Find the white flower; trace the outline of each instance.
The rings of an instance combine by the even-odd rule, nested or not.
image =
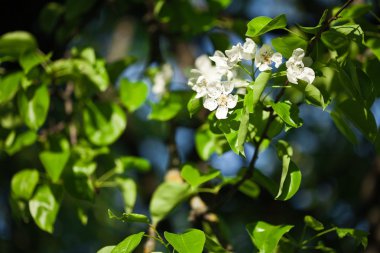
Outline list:
[[[296,84],[298,84],[298,79],[302,80],[310,84],[314,81],[315,77],[315,72],[310,68],[305,66],[304,61],[303,63],[305,53],[303,49],[299,48],[298,48],[294,50],[292,55],[286,63],[287,71],[287,77],[289,82]]]
[[[196,69],[192,69],[191,72],[191,77],[189,78],[188,85],[192,87],[193,90],[197,92],[196,98],[204,97],[207,93],[207,87],[214,84],[219,82],[221,77],[221,76],[218,71],[212,64],[208,56],[204,55],[200,55],[196,60],[195,63]]]
[[[233,74],[231,70],[232,67],[230,63],[229,65],[229,60],[224,54],[224,53],[218,50],[216,51],[215,51],[214,55],[209,57],[214,63],[215,61],[215,66],[217,70],[220,75],[228,80],[230,80],[233,78]]]
[[[240,42],[236,45],[232,46],[232,48],[228,50],[225,51],[226,54],[228,58],[227,61],[227,65],[232,67],[233,66],[234,66],[239,62],[242,60],[243,56],[243,47]]]
[[[279,52],[274,53],[272,49],[269,45],[265,44],[260,48],[260,49],[258,54],[255,59],[255,64],[259,69],[261,71],[271,70],[273,68],[269,65],[271,65],[273,61],[275,63],[275,67],[277,68],[281,65],[282,61],[282,56]]]
[[[152,92],[158,96],[159,97],[161,97],[166,91],[166,86],[170,81],[171,80],[173,75],[173,71],[171,65],[167,64],[162,65],[161,71],[158,71],[154,77],[153,79],[153,83]]]
[[[236,106],[238,97],[235,95],[230,94],[234,88],[233,82],[226,82],[210,87],[208,91],[208,95],[204,101],[203,105],[207,110],[214,111],[216,108],[216,117],[219,119],[226,119],[227,117],[228,111]]]
[[[246,60],[252,60],[255,56],[257,48],[257,47],[255,43],[252,39],[248,38],[246,38],[245,43],[243,45],[243,51],[242,58]]]

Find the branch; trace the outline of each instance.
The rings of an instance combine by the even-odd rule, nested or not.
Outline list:
[[[307,50],[306,49],[308,55],[309,54],[315,45],[315,44],[320,38],[323,32],[328,30],[330,27],[330,25],[333,21],[338,19],[341,12],[349,6],[354,0],[348,0],[338,11],[336,14],[329,19],[328,20],[326,19],[323,21],[321,29],[318,32],[310,41]]]

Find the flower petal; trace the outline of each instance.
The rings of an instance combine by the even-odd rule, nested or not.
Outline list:
[[[208,97],[204,100],[203,106],[207,109],[211,111],[215,110],[218,106],[217,101],[215,99]]]
[[[306,67],[303,70],[302,74],[298,77],[298,78],[305,81],[309,84],[310,84],[314,81],[315,77],[315,73],[313,69]]]
[[[216,111],[216,118],[221,119],[225,119],[227,118],[228,108],[225,106],[219,106],[217,110]]]
[[[271,61],[275,63],[275,67],[277,68],[281,65],[282,61],[282,55],[279,53],[277,52],[273,54],[271,58]]]
[[[237,103],[238,99],[238,96],[236,95],[229,94],[227,97],[227,107],[231,109],[235,107]]]

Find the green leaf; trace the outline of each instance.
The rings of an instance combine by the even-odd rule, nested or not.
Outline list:
[[[37,133],[31,130],[27,130],[26,132],[19,133],[19,134],[14,131],[11,132],[7,138],[5,144],[5,150],[9,155],[13,155],[19,151],[23,148],[31,145],[37,141]]]
[[[264,71],[259,74],[254,83],[252,89],[253,89],[252,94],[253,98],[252,101],[252,105],[248,104],[246,105],[253,109],[248,110],[251,114],[260,100],[260,98],[267,84],[271,77],[271,71]],[[248,95],[250,94],[248,90]]]
[[[198,112],[199,112],[202,107],[202,102],[200,98],[195,98],[196,95],[194,94],[187,104],[187,108],[189,112],[190,116],[191,117],[197,113]]]
[[[151,113],[148,118],[148,119],[153,120],[166,121],[171,119],[177,115],[182,109],[184,105],[183,102],[184,102],[181,96],[181,94],[172,92],[168,94],[165,94],[161,100],[158,103],[152,104],[152,109]]]
[[[149,208],[152,218],[153,224],[156,224],[163,219],[180,203],[185,200],[189,197],[191,193],[190,188],[188,184],[169,182],[161,183],[153,194],[150,204]]]
[[[219,135],[215,134],[211,131],[210,132],[209,126],[208,124],[204,124],[196,131],[195,138],[195,144],[197,152],[201,159],[204,161],[208,160],[213,153],[222,154],[223,150],[222,146],[224,145],[226,141],[224,139],[223,135]]]
[[[23,69],[25,73],[29,73],[30,70],[36,66],[42,63],[46,62],[49,57],[44,55],[40,52],[36,50],[31,50],[33,51],[28,51],[22,54],[19,61],[21,66]]]
[[[112,246],[106,246],[98,250],[97,253],[111,253],[112,251],[115,247],[115,245],[110,245]]]
[[[144,223],[149,224],[150,222],[149,218],[146,216],[141,214],[131,213],[123,213],[122,216],[116,216],[109,208],[108,211],[108,215],[110,219],[116,219],[125,222],[133,222]]]
[[[375,119],[371,111],[363,106],[362,104],[356,101],[351,99],[347,99],[341,103],[337,106],[337,110],[341,111],[363,134],[369,141],[374,142],[376,138],[377,132],[377,127]]]
[[[19,198],[26,200],[29,200],[32,196],[33,192],[39,181],[39,173],[37,170],[33,169],[25,169],[23,170],[18,172],[12,177],[11,184],[11,189],[14,197]]]
[[[128,213],[132,212],[135,205],[136,200],[137,196],[137,186],[134,180],[129,178],[116,178],[116,182],[122,194],[125,206],[125,211]]]
[[[193,187],[197,187],[204,183],[213,179],[219,176],[221,171],[217,170],[211,170],[205,174],[201,174],[201,172],[196,168],[191,165],[187,164],[185,165],[184,165],[181,171],[181,175],[183,179]]]
[[[306,33],[313,34],[317,34],[321,28],[324,22],[326,21],[329,11],[327,8],[323,13],[321,17],[317,26],[313,27],[306,27],[298,25],[297,26],[301,31]]]
[[[58,193],[53,191],[48,185],[41,185],[37,190],[37,191],[33,197],[29,202],[29,209],[32,217],[39,228],[47,232],[51,233],[53,232],[53,228],[59,208],[60,204],[60,198]]]
[[[145,101],[148,95],[148,89],[147,85],[143,82],[131,82],[126,79],[124,79],[120,81],[120,97],[121,101],[126,108],[130,111],[133,112],[139,108]]]
[[[132,253],[135,248],[139,245],[145,233],[144,232],[140,232],[140,233],[130,235],[121,242],[118,244],[116,246],[111,252],[112,253]]]
[[[248,108],[244,108],[242,112],[242,114],[240,118],[240,123],[238,131],[237,138],[235,146],[237,151],[244,156],[245,156],[244,145],[245,142],[248,134],[248,130],[250,115],[248,110],[250,110]]]
[[[165,238],[173,247],[179,253],[201,253],[203,252],[203,248],[206,240],[204,232],[200,230],[196,229],[191,229],[191,230],[182,234],[178,234],[170,233],[165,231],[164,234]]]
[[[302,48],[302,49],[306,50],[307,46],[307,41],[299,37],[295,36],[287,36],[285,37],[280,37],[274,38],[271,42],[275,50],[283,55],[283,57],[287,58],[289,59],[292,55],[294,50],[298,48]]]
[[[299,90],[305,94],[305,98],[307,103],[313,105],[320,107],[324,109],[326,106],[323,95],[322,94],[318,88],[314,85],[313,84],[309,84],[306,82],[302,80],[298,80],[298,84],[292,84],[292,88],[293,87]]]
[[[115,172],[119,174],[121,174],[128,170],[133,170],[135,169],[142,172],[146,172],[150,170],[150,165],[149,161],[145,159],[140,157],[128,156],[123,156],[116,159],[115,160]]]
[[[209,251],[207,252],[216,253],[229,253],[229,251],[228,251],[221,246],[220,243],[215,240],[208,235],[206,234],[205,248]]]
[[[349,42],[348,38],[343,34],[331,29],[322,33],[321,38],[322,41],[329,49],[334,50],[339,49],[343,47],[347,47]]]
[[[67,191],[69,193],[74,197],[78,199],[90,201],[93,201],[95,196],[95,189],[93,181],[92,181],[90,176],[86,175],[79,171],[76,172],[73,170],[64,175],[64,184],[65,188]]]
[[[274,197],[276,196],[278,189],[278,188],[275,182],[270,178],[265,175],[260,171],[257,169],[254,170],[253,178],[252,178],[254,182],[255,182],[259,185],[264,188]]]
[[[68,160],[70,156],[70,143],[63,137],[53,140],[55,147],[52,147],[52,150],[40,152],[39,157],[47,173],[53,182],[58,182],[62,172],[65,167]]]
[[[301,172],[297,166],[290,159],[293,153],[293,151],[290,145],[284,141],[280,140],[276,145],[277,151],[279,157],[282,161],[282,171],[280,184],[276,198],[276,199],[285,201],[289,199],[298,191],[301,181],[302,176]]]
[[[364,249],[367,247],[368,243],[368,237],[367,239],[368,233],[363,231],[354,229],[346,228],[336,228],[336,231],[339,238],[342,238],[348,236],[354,238],[357,243],[361,243]]]
[[[18,98],[18,103],[19,111],[20,115],[27,126],[32,129],[36,130],[43,125],[47,116],[49,108],[50,100],[50,95],[48,89],[46,85],[42,85],[38,86],[31,86],[24,92],[20,92]]]
[[[16,72],[14,72],[7,75],[3,77],[0,77],[0,104],[4,104],[13,99],[13,98],[19,89],[21,81],[23,77],[23,73],[20,71]]]
[[[299,111],[298,106],[294,105],[289,101],[283,101],[285,102],[272,103],[272,107],[276,114],[290,127],[298,128],[298,127],[302,126],[302,119],[300,119],[298,115]]]
[[[365,45],[370,48],[373,53],[377,58],[379,61],[380,59],[380,39],[378,38],[371,38],[366,41]]]
[[[256,246],[260,253],[272,253],[276,252],[277,246],[279,242],[283,235],[291,230],[294,227],[290,225],[281,225],[275,226],[265,222],[260,221],[252,224],[248,224],[246,228],[255,246]]]
[[[256,37],[273,30],[286,28],[287,23],[286,16],[284,15],[279,15],[273,19],[268,17],[263,16],[257,17],[251,20],[247,25],[248,29],[246,33],[246,36],[251,37]]]
[[[30,33],[23,31],[14,31],[2,35],[0,38],[0,55],[5,55],[17,58],[22,54],[27,51],[32,50],[37,48],[37,43],[35,39]]]
[[[245,180],[242,185],[239,186],[239,191],[240,191],[246,195],[254,199],[256,199],[260,194],[260,189],[258,185],[252,180]]]
[[[306,225],[316,231],[320,231],[324,229],[324,225],[319,221],[313,217],[308,215],[304,217],[304,221]]]
[[[373,9],[373,8],[371,5],[367,4],[355,4],[349,6],[342,11],[339,16],[339,19],[354,19],[362,16],[369,12],[369,11]],[[339,9],[340,8],[337,8],[333,9],[333,15],[335,15]]]
[[[348,123],[347,120],[345,120],[339,112],[335,111],[331,111],[330,115],[333,120],[334,124],[347,140],[349,140],[352,144],[356,145],[358,142],[357,138],[352,128]]]
[[[96,145],[110,145],[118,139],[125,129],[127,124],[127,121],[125,113],[117,104],[113,103],[102,103],[96,104],[90,101],[89,100],[83,112],[83,116],[84,130],[86,135],[90,142]]]

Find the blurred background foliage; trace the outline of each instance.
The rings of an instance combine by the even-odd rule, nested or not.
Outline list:
[[[317,23],[324,10],[344,3],[337,0],[291,0],[287,1],[271,0],[106,0],[27,1],[15,0],[2,2],[0,20],[0,34],[17,30],[28,31],[34,35],[41,50],[47,54],[52,52],[52,60],[65,58],[73,47],[80,50],[89,47],[94,48],[97,55],[106,60],[111,81],[115,87],[122,76],[134,81],[140,80],[146,68],[169,62],[174,67],[174,77],[171,84],[171,90],[186,90],[186,76],[196,57],[204,53],[212,54],[215,49],[224,50],[244,37],[247,22],[257,16],[274,16],[285,13],[290,25],[312,26]],[[324,223],[370,231],[368,253],[380,252],[380,156],[365,138],[360,137],[355,145],[348,142],[336,128],[327,113],[308,106],[301,106],[301,115],[305,123],[303,128],[290,132],[287,139],[295,149],[294,159],[302,170],[303,178],[300,190],[290,202],[277,202],[264,190],[255,200],[240,192],[220,209],[220,218],[222,228],[236,252],[247,252],[252,250],[250,239],[243,228],[249,221],[262,220],[276,224],[287,223],[296,225],[295,233],[302,234],[303,218],[307,214],[315,216]],[[141,226],[126,224],[108,219],[107,209],[122,211],[124,207],[123,196],[116,188],[96,188],[94,201],[80,201],[66,194],[58,215],[53,235],[43,232],[27,217],[11,215],[10,184],[12,176],[22,168],[42,166],[38,156],[38,150],[35,143],[13,156],[1,151],[0,156],[0,252],[94,252],[103,246],[117,243],[129,234],[141,231]],[[151,195],[164,176],[166,169],[174,164],[170,159],[173,149],[172,144],[176,143],[181,162],[196,161],[198,156],[195,150],[194,135],[201,122],[196,118],[190,120],[186,112],[170,124],[145,120],[150,108],[144,106],[129,116],[127,129],[112,147],[113,154],[140,156],[150,161],[152,170],[130,171],[128,175],[137,181],[139,192],[135,212],[146,213]],[[213,167],[221,170],[225,176],[235,175],[238,169],[247,163],[231,151],[221,155],[213,154],[209,161]],[[179,207],[169,219],[160,224],[160,230],[181,231],[188,226],[187,211],[189,207],[185,204]],[[279,177],[278,163],[274,148],[268,148],[260,157],[257,166],[264,174]],[[353,240],[347,239],[339,241],[335,236],[327,236],[326,243],[339,252],[353,252]],[[100,175],[112,166],[112,157],[100,154],[96,159]],[[372,107],[378,127],[380,123],[380,101],[376,100]],[[379,13],[379,0],[354,2],[372,4],[374,13]],[[283,34],[279,30],[262,39],[266,41]],[[369,16],[363,21],[379,25],[373,16]],[[246,145],[247,157],[251,157],[253,147]],[[59,106],[59,97],[52,94],[51,100]],[[62,115],[56,114],[49,120],[58,121]],[[151,84],[150,80],[144,77],[144,82]],[[151,94],[150,99],[155,102],[155,97]],[[17,68],[11,64],[6,68]]]

